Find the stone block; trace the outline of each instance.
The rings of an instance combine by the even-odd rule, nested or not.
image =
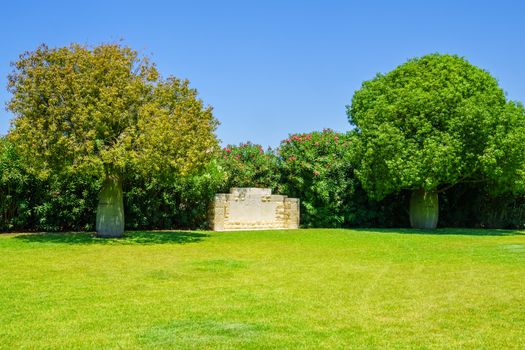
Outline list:
[[[295,198],[289,198],[283,195],[271,195],[271,189],[263,188],[232,188],[228,194],[217,194],[209,215],[210,225],[211,229],[216,231],[233,230],[279,229],[295,228],[299,228],[299,200]]]

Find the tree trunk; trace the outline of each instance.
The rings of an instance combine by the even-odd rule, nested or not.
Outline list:
[[[439,208],[438,193],[434,191],[432,192],[426,192],[423,188],[412,193],[410,201],[410,220],[412,228],[427,229],[435,229],[437,225],[438,220]]]
[[[120,178],[108,176],[102,186],[99,196],[99,201],[96,216],[96,229],[98,237],[122,237],[124,232],[124,216],[123,197],[122,182]]]

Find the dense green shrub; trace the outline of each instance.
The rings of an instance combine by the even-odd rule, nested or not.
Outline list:
[[[0,139],[0,227],[1,231],[20,230],[42,230],[47,231],[70,230],[92,230],[94,222],[94,214],[96,206],[97,194],[100,185],[93,177],[76,175],[78,176],[61,177],[57,175],[50,176],[47,180],[41,180],[31,175],[24,169],[23,165],[11,144],[6,139]]]
[[[224,185],[227,175],[218,164],[217,161],[212,161],[204,168],[183,177],[174,177],[170,179],[146,178],[137,175],[125,185],[124,200],[126,219],[126,228],[131,229],[139,229],[143,228],[156,229],[170,229],[174,228],[197,229],[207,228],[208,224],[207,219],[208,209],[215,195]]]
[[[97,204],[97,192],[100,185],[95,179],[63,178],[53,177],[44,182],[33,180],[28,183],[13,182],[0,184],[1,206],[0,231],[38,230],[43,231],[90,231],[94,229]],[[224,180],[224,173],[215,167],[216,173],[201,173],[175,179],[169,182],[163,182],[153,178],[147,179],[136,177],[125,184],[124,203],[127,229],[200,229],[207,228],[207,212],[210,204]]]
[[[45,231],[80,231],[85,230],[89,231],[94,230],[96,210],[101,181],[95,177],[87,175],[79,174],[74,176],[51,176],[45,181],[37,181],[35,190],[36,196],[33,210],[33,214],[35,222],[35,229]]]
[[[90,231],[94,229],[98,195],[101,184],[98,178],[86,175],[64,176],[53,175],[44,180],[37,179],[26,172],[13,147],[6,139],[0,137],[0,231],[36,230],[51,231],[86,230]],[[145,178],[135,174],[132,178],[128,178],[125,184],[125,211],[127,219],[126,228],[131,229],[207,228],[207,209],[214,196],[225,184],[226,174],[215,159],[204,167],[184,177],[162,178]]]
[[[20,228],[29,228],[32,223],[32,213],[31,208],[34,195],[32,189],[31,179],[24,170],[15,151],[13,145],[4,138],[0,138],[0,230],[5,231]]]
[[[525,200],[524,196],[516,196],[508,194],[499,195],[495,196],[491,196],[485,193],[485,195],[479,197],[473,210],[479,214],[475,224],[466,226],[469,227],[494,228],[519,229],[525,229]]]
[[[352,220],[352,211],[349,205],[349,199],[354,194],[357,184],[353,175],[352,135],[337,133],[331,130],[325,130],[321,132],[314,132],[307,134],[295,134],[281,142],[279,149],[283,180],[286,194],[301,199],[301,223],[307,227],[341,227],[347,222]]]
[[[220,190],[227,191],[232,187],[263,187],[270,188],[275,192],[280,192],[281,188],[281,180],[279,164],[279,160],[275,153],[272,149],[263,150],[262,146],[248,142],[237,146],[231,145],[224,147],[219,159],[219,163],[226,173],[226,180]]]
[[[338,133],[326,128],[321,132],[315,132],[304,134],[295,134],[281,142],[279,149],[281,161],[281,169],[284,192],[290,196],[299,198],[301,202],[301,224],[306,227],[339,227],[360,226],[367,227],[404,226],[403,213],[404,195],[392,195],[381,201],[370,201],[354,174],[355,162],[355,148],[353,144],[354,133]]]
[[[494,228],[525,229],[525,196],[508,193],[492,193],[490,186],[481,186],[478,184],[462,184],[451,188],[442,194],[441,199],[442,222],[439,225],[443,227],[461,227]]]
[[[326,130],[322,132],[294,135],[282,142],[278,150],[263,151],[261,147],[250,143],[226,147],[218,157],[203,168],[184,177],[176,176],[171,178],[145,177],[135,172],[125,181],[124,198],[127,229],[198,229],[207,227],[207,212],[215,193],[227,191],[233,186],[255,186],[270,187],[276,192],[301,199],[301,224],[306,227],[409,227],[406,212],[411,191],[403,191],[390,195],[379,201],[370,200],[354,174],[353,135]],[[69,230],[94,230],[95,213],[100,182],[93,176],[51,176],[45,182],[28,175],[14,149],[5,139],[0,139],[0,231],[38,230],[48,231]],[[525,197],[511,194],[493,194],[488,185],[474,184],[458,184],[441,194],[441,227],[525,228]]]

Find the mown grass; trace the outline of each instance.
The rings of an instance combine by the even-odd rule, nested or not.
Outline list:
[[[406,230],[312,230],[209,233],[205,232],[131,232],[123,239],[98,239],[86,234],[44,234],[0,235],[0,349],[137,349],[233,349],[523,349],[525,336],[525,236],[519,232],[482,230],[440,230],[433,232]]]

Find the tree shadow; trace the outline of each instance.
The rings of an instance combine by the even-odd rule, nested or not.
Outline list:
[[[525,231],[500,229],[478,229],[456,228],[439,228],[432,230],[405,228],[353,228],[351,229],[359,232],[380,233],[386,233],[405,234],[409,235],[413,234],[436,235],[434,236],[447,235],[481,236],[506,236],[525,235]]]
[[[126,231],[123,238],[104,238],[96,237],[94,233],[78,232],[52,233],[21,234],[13,237],[15,239],[30,243],[72,244],[79,245],[99,244],[102,245],[131,245],[135,244],[140,245],[167,244],[183,244],[200,242],[211,235],[201,232],[171,231]]]

